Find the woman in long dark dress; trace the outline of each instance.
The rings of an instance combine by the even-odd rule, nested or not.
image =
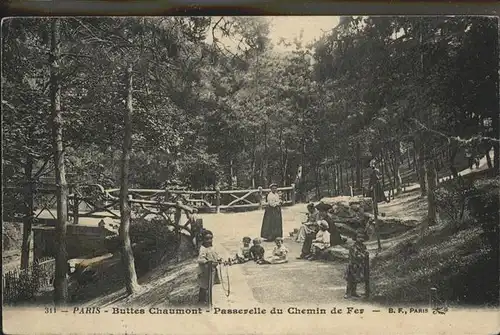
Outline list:
[[[376,191],[376,198],[378,198],[373,200],[378,203],[382,201],[389,202],[389,201],[385,195],[385,191],[384,193],[380,180],[381,176],[381,174],[377,167],[376,167],[374,162],[373,162],[369,164],[372,170],[371,170],[368,188],[369,188],[369,196],[373,199],[374,197],[374,191]]]
[[[271,191],[267,197],[267,204],[264,215],[261,230],[261,237],[267,241],[274,241],[278,237],[283,237],[282,219],[281,206],[282,203],[279,195],[277,192],[277,184],[270,184]]]

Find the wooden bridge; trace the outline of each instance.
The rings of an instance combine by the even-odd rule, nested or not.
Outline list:
[[[152,214],[169,213],[170,209],[180,209],[191,212],[194,207],[200,212],[211,213],[216,213],[243,210],[261,209],[265,206],[267,195],[271,190],[260,187],[256,189],[230,190],[222,190],[218,189],[206,191],[199,191],[167,189],[128,189],[128,200],[134,215],[146,216]],[[85,185],[70,185],[70,193],[68,197],[68,218],[75,224],[88,222],[92,225],[105,218],[120,220],[119,203],[119,188],[105,189],[100,184],[87,184]],[[57,216],[55,208],[56,197],[54,184],[34,189],[35,199],[33,218],[40,222],[55,220]],[[290,185],[292,186],[277,188],[282,198],[284,206],[295,205],[295,184]],[[4,187],[4,191],[24,192],[22,188]]]
[[[177,207],[181,204],[186,205],[185,211],[188,207],[195,208],[201,212],[216,212],[249,209],[261,209],[266,203],[266,196],[271,191],[260,187],[256,189],[234,190],[226,190],[200,191],[161,189],[128,189],[129,204],[140,212],[155,214],[151,210],[155,208],[161,210]],[[119,213],[116,209],[119,205],[119,195],[120,189],[116,188],[106,190],[98,184],[86,186],[94,189],[92,194],[82,194],[81,188],[69,195],[69,214],[77,224],[79,216],[86,217],[102,218],[106,217],[119,218]],[[283,200],[283,206],[295,205],[295,184],[291,186],[278,188]],[[91,210],[82,212],[80,209],[83,202]]]

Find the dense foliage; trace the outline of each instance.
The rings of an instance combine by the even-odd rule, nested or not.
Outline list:
[[[461,221],[466,205],[492,245],[497,244],[498,198],[483,185],[439,190],[437,177],[444,168],[460,182],[455,161],[459,152],[464,150],[471,160],[486,154],[489,167],[499,168],[498,109],[498,20],[490,17],[342,17],[338,25],[309,46],[299,39],[287,41],[290,52],[276,52],[270,40],[270,21],[263,17],[131,17],[13,18],[2,21],[2,52],[3,182],[23,189],[8,188],[12,198],[22,206],[9,204],[3,208],[24,218],[22,266],[28,266],[34,195],[43,176],[55,176],[58,214],[56,229],[59,237],[54,286],[58,302],[67,299],[65,233],[68,185],[94,183],[108,187],[120,187],[122,261],[126,267],[127,292],[133,293],[136,281],[131,242],[145,246],[144,253],[136,249],[137,259],[149,258],[155,248],[160,259],[178,239],[161,222],[129,226],[128,187],[154,188],[183,187],[195,190],[219,188],[254,188],[276,182],[282,185],[296,184],[303,201],[312,189],[319,199],[325,178],[336,194],[363,189],[363,169],[374,160],[388,180],[390,189],[402,190],[401,168],[405,157],[411,156],[422,194],[428,197],[428,214],[421,231],[436,222],[438,205],[455,220]]]
[[[456,147],[468,145],[480,155],[494,145],[498,161],[498,142],[466,141],[474,136],[498,137],[497,21],[484,17],[395,18],[387,17],[343,18],[338,26],[312,45],[306,46],[299,40],[293,41],[294,50],[284,53],[275,51],[269,39],[269,21],[262,17],[209,18],[205,17],[153,18],[66,18],[61,21],[61,60],[62,102],[67,170],[71,181],[97,182],[107,186],[117,186],[125,99],[125,69],[132,63],[135,74],[133,108],[133,150],[131,160],[131,185],[146,187],[161,187],[177,181],[193,189],[211,188],[217,185],[243,188],[268,184],[272,181],[287,184],[295,182],[298,168],[302,167],[301,188],[308,189],[318,184],[325,169],[332,166],[344,174],[349,168],[356,188],[362,187],[360,171],[372,159],[387,162],[391,173],[397,174],[402,155],[415,148],[424,161],[449,156],[452,162]],[[50,19],[15,18],[3,22],[3,61],[4,181],[25,180],[24,166],[28,160],[35,160],[35,177],[50,172],[50,163],[45,165],[50,141],[47,84]],[[232,39],[238,47],[228,48],[222,41]]]

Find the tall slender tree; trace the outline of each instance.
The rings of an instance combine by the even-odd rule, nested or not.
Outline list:
[[[63,304],[67,302],[68,294],[67,269],[68,269],[66,243],[68,186],[66,180],[63,140],[63,118],[61,108],[60,56],[60,18],[54,18],[51,22],[50,74],[50,87],[52,131],[55,174],[57,205],[56,238],[57,251],[56,252],[56,264],[54,286],[54,299],[56,303]]]

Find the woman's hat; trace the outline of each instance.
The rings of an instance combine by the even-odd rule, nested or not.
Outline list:
[[[203,239],[204,238],[209,235],[213,237],[213,233],[209,230],[204,229],[201,234]]]
[[[324,220],[319,220],[318,223],[321,228],[325,228],[328,229],[329,227],[328,223]]]
[[[283,242],[283,238],[281,237],[277,237],[276,236],[275,241],[279,241]]]
[[[327,204],[322,202],[320,202],[320,203],[316,205],[316,209],[318,209],[320,211],[325,211],[325,212],[332,208],[332,205]]]
[[[277,187],[279,186],[275,183],[271,183],[269,187],[271,188],[273,187]]]

